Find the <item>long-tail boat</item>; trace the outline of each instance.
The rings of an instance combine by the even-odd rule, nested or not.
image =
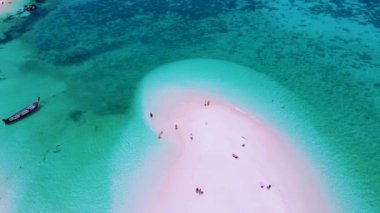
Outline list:
[[[38,97],[37,101],[34,102],[13,115],[5,119],[2,119],[5,124],[8,124],[16,121],[28,115],[37,109],[40,101],[40,97]]]

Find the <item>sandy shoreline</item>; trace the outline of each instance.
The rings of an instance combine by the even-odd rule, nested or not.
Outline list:
[[[16,14],[18,11],[23,10],[24,6],[24,5],[28,3],[28,1],[24,0],[0,0],[0,18],[4,18],[4,17],[12,14]]]
[[[12,4],[12,1],[0,1],[0,15],[2,15],[1,13],[9,12],[8,11],[9,9]]]
[[[172,150],[170,153],[172,160],[159,182],[151,197],[147,196],[140,203],[145,203],[138,208],[140,212],[284,212],[329,212],[328,206],[309,167],[304,161],[288,143],[286,137],[277,133],[275,129],[258,119],[227,103],[204,94],[195,93],[174,88],[167,88],[153,92],[144,99],[144,112],[146,116],[146,121],[157,135],[157,143],[168,143]],[[169,153],[161,153],[165,157]]]

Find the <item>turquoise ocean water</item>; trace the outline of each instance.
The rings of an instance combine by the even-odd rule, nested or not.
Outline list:
[[[380,0],[325,0],[321,1],[299,0],[204,0],[176,1],[136,0],[126,1],[116,0],[102,1],[96,0],[56,1],[37,1],[39,9],[27,16],[0,22],[0,117],[6,117],[41,96],[42,104],[38,112],[12,125],[0,127],[0,205],[7,206],[14,212],[109,212],[114,198],[111,185],[118,185],[111,180],[121,167],[131,176],[149,151],[155,149],[154,136],[139,117],[140,113],[135,103],[142,79],[154,69],[167,63],[194,58],[204,58],[228,61],[245,66],[287,91],[299,102],[298,106],[271,93],[276,100],[271,106],[286,110],[300,109],[289,117],[301,117],[317,137],[312,144],[301,144],[328,181],[327,186],[345,212],[380,212],[380,49]],[[204,75],[183,69],[183,76],[196,76],[225,87],[226,93],[243,91],[248,103],[255,102],[258,93],[252,90],[252,101],[247,95],[252,88],[267,88],[254,79],[241,83],[242,76],[234,78],[234,69],[221,75],[206,71]],[[176,81],[166,76],[162,76],[163,81]]]

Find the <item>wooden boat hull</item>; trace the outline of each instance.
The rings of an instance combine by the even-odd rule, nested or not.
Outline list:
[[[2,119],[5,124],[9,124],[21,119],[21,118],[25,117],[30,114],[37,109],[39,105],[40,97],[37,98],[39,99],[28,106],[19,111],[11,116],[5,119]]]

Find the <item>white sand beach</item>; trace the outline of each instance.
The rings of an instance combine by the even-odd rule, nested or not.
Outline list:
[[[171,164],[167,171],[163,172],[164,176],[151,200],[145,200],[145,205],[140,208],[144,212],[265,212],[328,212],[328,207],[310,171],[304,161],[288,143],[286,136],[277,132],[275,128],[230,104],[213,98],[206,95],[194,93],[176,88],[166,88],[153,92],[150,96],[145,98],[144,109],[147,121],[157,136],[157,143],[169,143],[173,150],[173,156]]]
[[[147,139],[152,147],[139,162],[135,172],[129,169],[115,173],[111,212],[154,212],[158,213],[197,212],[300,212],[338,212],[324,179],[308,150],[304,150],[303,144],[313,142],[310,138],[299,137],[298,133],[308,131],[304,126],[300,127],[299,122],[303,123],[292,110],[298,109],[290,103],[298,103],[289,92],[264,76],[245,67],[219,60],[196,59],[176,62],[159,67],[146,77],[141,85],[140,92],[135,102],[140,116],[133,122],[143,122],[143,134],[150,135]],[[288,106],[284,111],[274,100],[287,100]],[[145,140],[130,134],[125,140]],[[132,148],[128,147],[117,147],[120,150]],[[192,73],[185,76],[180,73]],[[127,128],[126,132],[135,130]]]

